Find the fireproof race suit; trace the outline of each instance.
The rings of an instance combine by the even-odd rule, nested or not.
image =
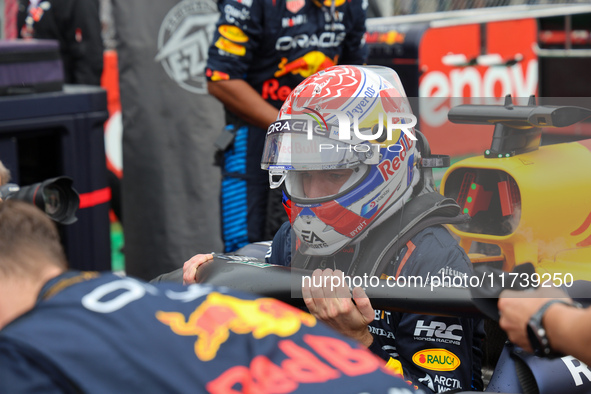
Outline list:
[[[405,378],[434,392],[442,392],[455,389],[470,390],[482,390],[483,386],[481,377],[482,343],[484,334],[482,321],[478,319],[431,316],[375,310],[375,320],[368,327],[375,340],[369,349],[384,359],[390,367],[397,369],[401,367]],[[471,264],[467,256],[444,227],[438,225],[425,228],[410,239],[398,254],[396,262],[386,274],[393,277],[422,277],[424,283],[429,283],[426,279],[433,276],[453,278],[471,273]],[[267,262],[279,265],[288,265],[291,260],[291,248],[293,235],[288,222],[281,227],[273,241],[271,250],[267,257]],[[338,254],[354,256],[356,245],[344,249]],[[326,268],[343,268],[327,264]],[[368,236],[363,242],[371,242],[371,236]]]
[[[364,64],[368,51],[364,44],[366,0],[336,0],[333,6],[318,6],[311,0],[221,0],[219,4],[220,16],[208,55],[206,75],[211,82],[232,79],[243,79],[257,91],[268,102],[279,109],[293,88],[309,76],[322,69],[337,64]],[[280,199],[276,196],[269,215],[267,208],[269,192],[267,171],[261,170],[260,166],[266,131],[243,123],[235,117],[228,119],[229,127],[235,135],[233,147],[227,150],[224,157],[224,179],[222,183],[222,224],[226,252],[234,251],[247,243],[271,239],[283,220],[276,225],[269,225],[275,212],[282,213]]]
[[[170,283],[148,284],[132,278],[92,272],[68,272],[48,282],[41,291],[35,307],[0,331],[0,393],[7,393],[204,393],[257,392],[350,393],[381,392],[411,393],[412,387],[402,380],[381,370],[381,360],[353,342],[340,336],[303,311],[270,298],[259,298],[205,285],[184,286]]]

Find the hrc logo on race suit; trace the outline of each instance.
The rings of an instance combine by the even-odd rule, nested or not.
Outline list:
[[[198,336],[195,345],[195,352],[198,358],[203,361],[209,361],[216,357],[218,349],[228,338],[231,331],[237,334],[245,334],[252,333],[253,337],[259,339],[272,334],[282,337],[288,337],[299,331],[302,324],[312,328],[316,323],[316,319],[311,315],[271,298],[263,298],[255,300],[244,300],[218,293],[211,293],[203,303],[186,319],[182,313],[159,311],[155,315],[159,321],[169,326],[175,334],[186,336]]]
[[[427,324],[426,325],[424,320],[418,320],[415,327],[414,336],[415,340],[422,340],[436,342],[449,343],[459,345],[461,344],[463,328],[460,324],[452,324],[448,326],[445,323],[437,321],[432,321]]]

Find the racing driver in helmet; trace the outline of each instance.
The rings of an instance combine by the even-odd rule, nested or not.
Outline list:
[[[422,135],[414,129],[416,121],[399,78],[393,70],[385,67],[344,65],[329,68],[310,76],[294,89],[281,108],[277,121],[269,126],[261,166],[268,170],[271,188],[283,187],[290,220],[276,234],[267,257],[269,263],[313,270],[312,279],[302,290],[306,306],[313,315],[338,331],[357,340],[385,360],[386,365],[417,385],[438,392],[453,390],[482,390],[481,368],[483,329],[480,319],[433,316],[374,310],[363,289],[358,286],[351,291],[345,281],[335,287],[317,285],[335,283],[322,277],[368,275],[382,278],[421,277],[426,284],[431,276],[461,276],[471,273],[471,261],[442,224],[463,222],[466,218],[455,201],[445,198],[435,190],[429,168],[425,168],[428,145]],[[183,277],[185,283],[194,282],[195,270],[212,255],[197,255],[185,263]]]

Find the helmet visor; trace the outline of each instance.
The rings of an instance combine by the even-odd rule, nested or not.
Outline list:
[[[267,169],[271,166],[282,166],[287,169],[308,170],[317,170],[337,168],[345,168],[354,166],[360,163],[359,152],[355,151],[352,145],[343,142],[321,137],[315,137],[312,139],[308,139],[306,134],[294,133],[278,133],[267,136],[263,157],[261,161],[261,168]]]
[[[285,181],[286,192],[293,200],[306,203],[320,202],[332,199],[350,190],[358,184],[365,176],[369,169],[369,165],[361,164],[353,168],[340,168],[324,170],[296,171],[288,171]]]
[[[268,169],[272,166],[281,166],[286,169],[309,170],[313,170],[343,168],[351,167],[357,165],[361,162],[361,154],[363,150],[371,151],[369,146],[363,148],[339,141],[322,137],[315,137],[309,140],[306,134],[296,133],[278,133],[267,136],[261,164],[261,168]]]
[[[366,141],[354,144],[349,141],[342,141],[336,138],[330,138],[325,128],[314,128],[314,132],[308,122],[296,119],[288,119],[278,121],[271,125],[267,134],[260,168],[269,170],[269,177],[271,188],[277,188],[285,181],[288,172],[297,171],[336,170],[356,168],[362,164],[377,164],[379,157],[379,145],[370,143]],[[295,194],[303,196],[303,192]],[[332,174],[334,180],[337,174]]]

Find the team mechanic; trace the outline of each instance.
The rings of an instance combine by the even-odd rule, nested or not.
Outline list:
[[[108,273],[69,271],[55,224],[38,208],[25,202],[10,200],[0,203],[0,393],[100,393],[216,393],[223,394],[243,392],[261,393],[389,393],[410,394],[412,390],[408,384],[382,369],[381,360],[354,342],[320,324],[309,314],[271,298],[260,298],[206,285],[151,284],[129,277],[121,277]]]
[[[379,123],[379,112],[410,112],[399,77],[391,69],[379,67],[336,66],[315,74],[300,84],[287,99],[276,122],[269,128],[262,165],[269,170],[271,188],[283,184],[291,202],[290,222],[284,224],[274,237],[268,263],[315,270],[313,275],[351,275],[420,276],[424,279],[435,274],[458,275],[471,274],[471,263],[463,250],[441,224],[466,220],[455,201],[445,198],[434,189],[430,167],[426,169],[427,143],[418,132],[407,135],[399,130],[390,137],[363,142],[339,140],[342,130],[322,134],[322,129],[309,140],[303,120],[295,118],[299,109],[313,108],[318,115],[337,110],[358,115],[358,129],[374,131]],[[482,320],[476,319],[430,316],[374,310],[362,289],[354,288],[353,295],[345,285],[332,291],[327,287],[303,286],[302,291],[306,304],[311,313],[340,332],[360,341],[415,384],[437,392],[453,390],[482,390],[481,363],[484,332]],[[197,267],[212,255],[196,255],[184,265],[184,282],[193,283]],[[378,144],[379,154],[367,156],[365,147]],[[313,278],[311,283],[322,283],[323,278]],[[331,93],[341,91],[338,99]],[[331,126],[331,117],[323,120]]]
[[[247,243],[271,239],[285,218],[281,208],[281,193],[270,193],[267,182],[267,174],[260,167],[266,129],[277,118],[278,110],[293,88],[306,78],[317,71],[336,64],[363,64],[368,53],[364,41],[367,0],[220,0],[218,6],[221,14],[209,52],[206,70],[209,92],[223,103],[226,109],[228,126],[215,144],[224,151],[222,194],[222,222],[225,251],[233,251]],[[228,150],[233,138],[235,144]]]

